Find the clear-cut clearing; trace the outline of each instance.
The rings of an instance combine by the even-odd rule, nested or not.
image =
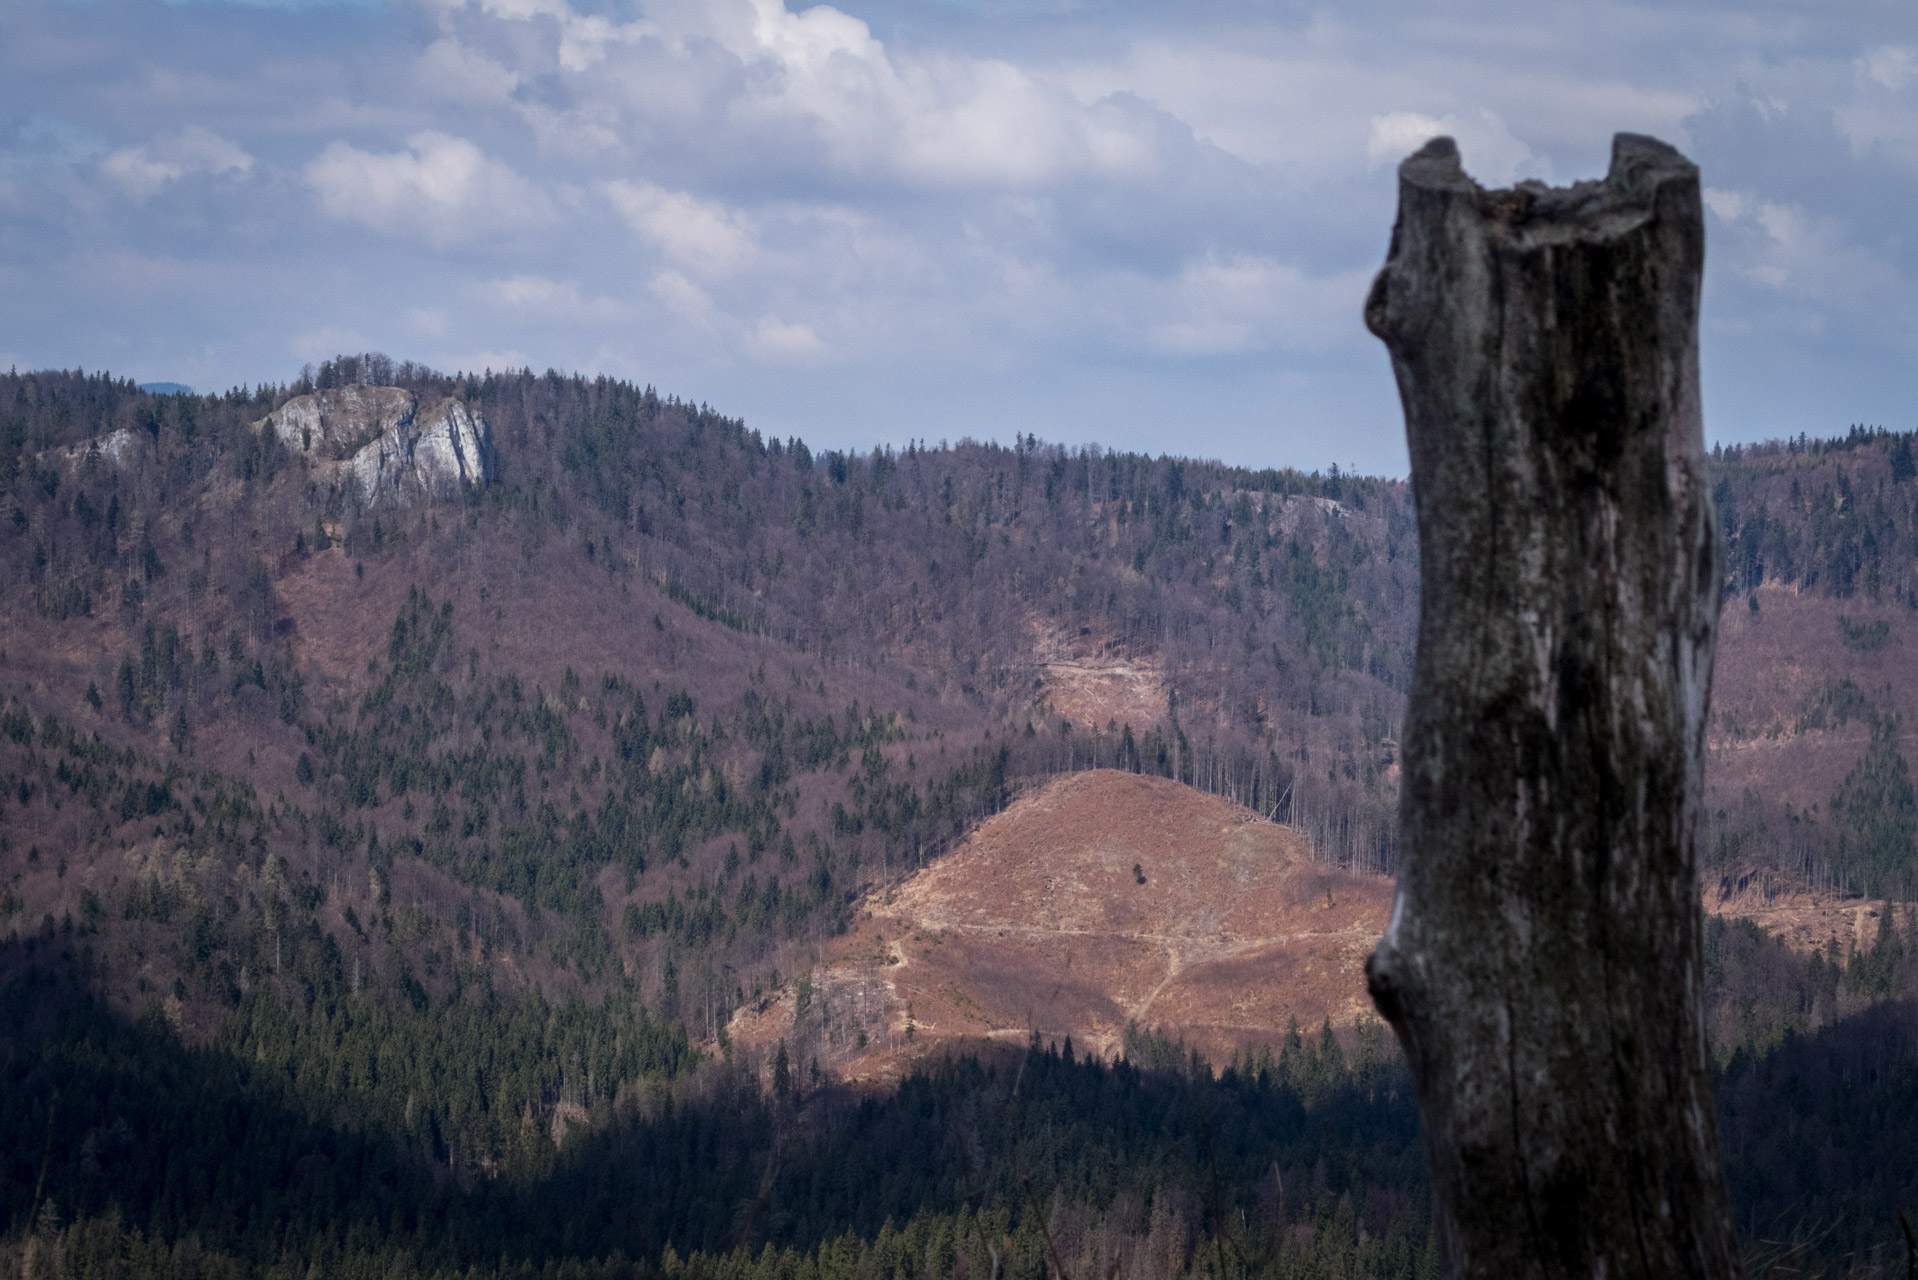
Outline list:
[[[734,1016],[733,1040],[767,1056],[782,1039],[793,1059],[846,1079],[884,1081],[929,1052],[1071,1037],[1076,1048],[1110,1059],[1120,1053],[1127,1024],[1185,1041],[1220,1065],[1244,1049],[1280,1042],[1293,1018],[1309,1033],[1328,1019],[1341,1030],[1374,1013],[1364,985],[1363,966],[1388,918],[1394,886],[1390,877],[1351,874],[1313,860],[1306,836],[1235,804],[1169,780],[1111,769],[1060,776],[1030,791],[927,868],[864,901],[854,930],[823,948],[801,1010],[794,984]],[[1797,950],[1808,951],[1839,935],[1841,954],[1871,941],[1883,903],[1734,878],[1705,885],[1704,908],[1717,916],[1753,918]]]
[[[1020,799],[931,866],[866,902],[855,929],[824,953],[801,1017],[790,989],[763,1009],[743,1011],[732,1028],[735,1038],[762,1049],[783,1037],[805,1057],[850,1078],[890,1076],[901,1060],[934,1047],[989,1041],[1023,1042],[1034,1032],[1110,1058],[1119,1050],[1127,1023],[1162,1031],[1223,1062],[1243,1047],[1279,1042],[1292,1018],[1311,1030],[1328,1018],[1339,1027],[1370,1011],[1362,969],[1389,913],[1392,884],[1386,877],[1354,875],[1314,862],[1304,834],[1263,820],[1250,810],[1169,780],[1108,769],[1055,778]]]

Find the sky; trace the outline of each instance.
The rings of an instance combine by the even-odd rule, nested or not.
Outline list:
[[[234,3],[229,0],[0,0],[0,368],[82,367],[209,390],[296,379],[303,364],[367,349],[453,371],[528,367],[624,377],[740,417],[763,433],[838,448],[1014,436],[1248,464],[1404,474],[1403,426],[1384,348],[1363,330],[1360,304],[1389,242],[1397,162],[1437,132],[1457,137],[1468,171],[1486,185],[1601,177],[1614,131],[1652,133],[1701,165],[1708,213],[1702,363],[1708,440],[1724,443],[1918,422],[1918,6],[1906,1],[1804,4],[1502,0],[1463,4],[889,0],[360,0],[348,3]]]

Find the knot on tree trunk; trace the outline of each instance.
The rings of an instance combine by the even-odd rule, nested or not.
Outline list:
[[[1466,176],[1451,139],[1436,139],[1400,166],[1400,207],[1388,258],[1365,303],[1366,325],[1387,344],[1404,407],[1420,538],[1421,620],[1402,754],[1403,867],[1393,920],[1367,971],[1374,998],[1404,1044],[1421,1095],[1439,1224],[1453,1273],[1463,1276],[1727,1276],[1737,1271],[1713,1116],[1701,1014],[1701,928],[1696,887],[1700,778],[1720,578],[1715,527],[1704,464],[1696,346],[1704,231],[1696,167],[1658,140],[1619,134],[1606,178],[1557,189],[1534,183],[1487,191]]]

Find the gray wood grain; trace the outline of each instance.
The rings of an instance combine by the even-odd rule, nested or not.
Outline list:
[[[1413,685],[1403,741],[1403,866],[1392,924],[1367,969],[1374,1000],[1400,1036],[1417,1081],[1448,1268],[1455,1276],[1731,1276],[1739,1270],[1715,1130],[1701,1011],[1701,923],[1696,886],[1702,758],[1720,589],[1719,554],[1703,449],[1696,347],[1704,232],[1696,167],[1652,138],[1619,134],[1607,178],[1562,189],[1483,190],[1464,173],[1451,139],[1437,139],[1403,163],[1392,249],[1366,303],[1367,326],[1388,345],[1405,412],[1420,540],[1422,602]]]

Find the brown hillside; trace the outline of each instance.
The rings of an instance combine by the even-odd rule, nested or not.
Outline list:
[[[1803,810],[1826,803],[1871,739],[1869,717],[1918,705],[1918,660],[1910,646],[1918,641],[1910,609],[1858,599],[1840,600],[1770,584],[1755,591],[1757,611],[1735,602],[1723,611],[1713,695],[1713,718],[1707,781],[1717,805],[1734,805],[1748,792]],[[1905,751],[1918,741],[1918,733],[1907,728],[1898,735]],[[1870,639],[1849,644],[1844,621]],[[1845,681],[1856,687],[1850,700],[1833,698]]]
[[[1799,878],[1762,866],[1708,875],[1703,886],[1703,906],[1708,913],[1729,920],[1748,919],[1791,950],[1805,954],[1834,947],[1839,957],[1873,946],[1880,917],[1891,904],[1884,900],[1863,898],[1807,888]]]
[[[899,1058],[938,1044],[995,1039],[1021,1042],[1035,1030],[1111,1057],[1129,1020],[1185,1038],[1217,1061],[1242,1046],[1277,1041],[1293,1016],[1309,1028],[1329,1017],[1339,1025],[1369,1011],[1362,966],[1390,912],[1391,881],[1336,871],[1313,861],[1302,833],[1263,821],[1252,811],[1168,780],[1108,769],[1055,778],[982,825],[948,856],[868,903],[856,931],[826,955],[802,1017],[789,990],[764,1010],[741,1014],[733,1034],[753,1046],[798,1037],[802,1053],[848,1077],[887,1075]]]

